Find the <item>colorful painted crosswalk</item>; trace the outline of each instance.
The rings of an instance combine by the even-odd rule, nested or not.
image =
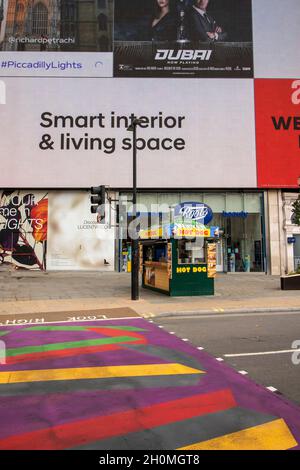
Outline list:
[[[293,404],[257,385],[206,353],[197,349],[141,318],[90,322],[1,327],[0,335],[6,346],[6,363],[0,366],[0,449],[95,449],[142,450],[177,449],[191,450],[214,449],[300,449],[300,409]]]

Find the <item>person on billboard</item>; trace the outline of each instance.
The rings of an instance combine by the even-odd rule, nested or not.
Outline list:
[[[170,41],[176,39],[177,31],[177,22],[174,5],[174,0],[154,0],[154,15],[151,26],[151,36],[153,41]]]
[[[210,0],[194,0],[194,3],[190,11],[190,39],[199,41],[204,42],[210,42],[223,41],[226,39],[227,35],[211,16],[207,14],[207,8]]]

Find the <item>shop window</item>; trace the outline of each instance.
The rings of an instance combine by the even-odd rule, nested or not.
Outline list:
[[[198,264],[205,263],[204,238],[199,238],[195,239],[188,240],[186,239],[178,240],[178,264]]]

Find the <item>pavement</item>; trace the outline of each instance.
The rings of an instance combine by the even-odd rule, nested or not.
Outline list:
[[[170,297],[140,288],[140,301],[130,301],[130,274],[110,272],[41,272],[5,269],[0,272],[0,318],[15,315],[23,316],[29,314],[40,316],[42,314],[53,314],[57,312],[71,313],[78,316],[95,315],[105,315],[105,311],[115,309],[129,309],[146,318],[158,316],[180,315],[184,313],[192,315],[215,313],[281,311],[296,311],[300,309],[300,291],[280,291],[280,276],[271,276],[259,273],[242,273],[218,274],[215,283],[215,295],[198,297]]]
[[[0,450],[58,450],[69,449],[122,450],[165,450],[176,449],[188,452],[192,450],[300,450],[300,408],[282,397],[253,382],[213,356],[155,325],[151,319],[131,318],[92,321],[26,325],[0,326],[1,339],[6,348],[5,363],[0,366]]]

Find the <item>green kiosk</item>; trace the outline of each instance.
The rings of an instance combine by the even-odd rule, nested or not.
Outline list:
[[[213,217],[211,209],[206,205],[202,203],[189,202],[177,205],[174,211],[173,222],[164,226],[151,228],[140,232],[140,271],[142,275],[142,286],[171,296],[189,296],[214,295],[214,279],[216,275],[216,245],[219,234],[219,227],[207,226]]]

